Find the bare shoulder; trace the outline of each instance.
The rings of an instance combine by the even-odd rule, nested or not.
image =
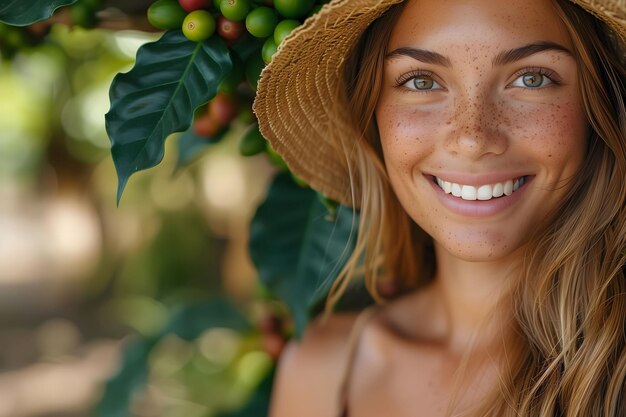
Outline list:
[[[332,315],[327,321],[316,320],[307,329],[301,341],[291,341],[281,355],[273,390],[270,417],[336,417],[338,412],[340,388],[349,361],[350,335],[359,316],[359,312]],[[376,379],[375,375],[385,371],[396,347],[406,340],[427,340],[433,338],[433,329],[426,325],[417,327],[414,317],[429,317],[429,310],[435,308],[429,299],[430,293],[426,290],[412,295],[398,298],[376,309],[373,319],[366,319],[359,335],[358,360],[360,364],[368,368],[367,379]],[[367,385],[364,378],[360,378],[361,385]]]
[[[358,315],[353,313],[343,313],[331,316],[327,321],[317,320],[310,325],[300,341],[291,341],[283,352],[279,361],[278,371],[273,390],[273,394],[270,417],[334,417],[337,413],[338,398],[341,381],[347,363],[349,334]]]

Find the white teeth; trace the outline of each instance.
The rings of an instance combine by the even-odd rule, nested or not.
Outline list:
[[[477,191],[477,199],[480,200],[488,200],[492,198],[493,196],[492,186],[488,184],[486,185],[480,186]]]
[[[495,197],[500,197],[503,195],[510,195],[525,183],[525,177],[518,178],[514,181],[512,180],[508,180],[502,183],[486,184],[478,187],[467,185],[463,185],[442,180],[436,177],[436,183],[443,189],[445,193],[454,195],[456,197],[471,201],[476,200],[481,200],[485,201]]]
[[[451,192],[454,196],[459,197],[461,197],[462,194],[462,190],[460,185],[456,183],[452,183],[451,186]]]
[[[504,193],[503,185],[500,183],[496,183],[493,187],[493,197],[501,197]]]
[[[508,196],[509,196],[512,194],[513,190],[513,181],[511,180],[507,180],[504,184],[504,194]]]
[[[472,186],[464,185],[462,187],[461,198],[465,200],[476,200],[477,195],[477,191],[476,187]]]

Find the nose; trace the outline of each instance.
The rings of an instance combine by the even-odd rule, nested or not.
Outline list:
[[[447,124],[452,128],[448,131],[444,147],[451,153],[473,160],[478,160],[488,155],[499,155],[505,152],[509,145],[509,141],[506,130],[506,119],[502,113],[502,106],[485,97],[478,95],[472,97],[468,96],[457,101],[451,119]]]

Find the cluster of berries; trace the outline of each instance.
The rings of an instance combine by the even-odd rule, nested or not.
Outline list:
[[[216,33],[227,42],[231,43],[240,39],[246,32],[257,38],[265,39],[262,49],[262,56],[265,63],[269,62],[277,47],[290,32],[301,24],[301,20],[318,11],[322,4],[315,4],[315,0],[247,0],[158,0],[148,9],[148,18],[151,24],[160,29],[174,29],[181,28],[184,34],[189,40],[197,42],[204,40]]]
[[[260,53],[253,54],[243,63],[237,53],[231,53],[233,68],[230,74],[220,84],[217,96],[195,114],[193,129],[198,136],[212,140],[218,140],[238,114],[249,113],[250,105],[242,105],[242,101],[247,100],[252,101],[250,97],[242,98],[240,85],[245,78],[249,87],[255,90],[259,75],[264,66],[270,61],[278,46],[295,28],[301,25],[304,19],[318,11],[326,0],[295,0],[156,0],[149,8],[147,14],[149,22],[157,28],[165,30],[174,29],[182,29],[183,34],[191,41],[200,42],[216,34],[229,46],[237,42],[247,42],[246,37],[262,44]],[[273,164],[281,168],[287,168],[280,156],[271,149],[258,130],[257,124],[253,123],[240,140],[240,151],[243,155],[250,156],[265,151]],[[252,115],[249,121],[254,122]]]

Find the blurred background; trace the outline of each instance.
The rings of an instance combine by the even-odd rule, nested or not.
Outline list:
[[[0,64],[0,417],[73,417],[93,415],[103,400],[107,380],[114,376],[123,377],[121,360],[132,361],[132,345],[143,339],[153,344],[143,351],[143,368],[126,376],[134,384],[143,386],[138,392],[117,396],[122,405],[101,408],[102,415],[124,415],[126,405],[135,416],[210,416],[242,404],[273,366],[273,349],[254,332],[241,332],[217,326],[186,338],[162,330],[172,323],[178,307],[224,293],[255,320],[268,320],[268,303],[256,303],[260,291],[247,249],[249,221],[263,198],[275,170],[264,155],[242,158],[237,151],[236,132],[208,148],[199,159],[174,173],[176,135],[168,139],[163,164],[132,176],[120,204],[116,207],[117,180],[103,118],[109,107],[108,90],[115,73],[130,70],[139,45],[156,39],[158,35],[139,31],[86,30],[65,25],[53,25],[44,44],[18,48],[10,57],[4,56]]]

